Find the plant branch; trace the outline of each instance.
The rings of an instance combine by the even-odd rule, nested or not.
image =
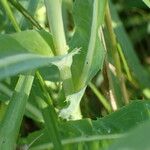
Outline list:
[[[109,32],[110,41],[112,46],[112,55],[114,62],[114,63],[116,70],[117,77],[118,77],[121,89],[124,99],[124,100],[126,104],[129,103],[127,91],[123,75],[121,68],[121,64],[120,59],[117,48],[118,48],[117,46],[117,42],[114,30],[113,31],[112,21],[109,8],[109,5],[107,5],[106,14],[105,20],[107,28]]]

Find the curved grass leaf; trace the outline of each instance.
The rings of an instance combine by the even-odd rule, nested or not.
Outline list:
[[[27,30],[29,31],[24,31],[19,33],[9,34],[4,35],[0,35],[0,55],[1,53],[0,58],[1,58],[8,55],[13,55],[17,53],[21,53],[30,52],[30,53],[46,55],[52,56],[51,46],[52,46],[52,39],[51,35],[44,31],[43,31]],[[45,40],[46,38],[47,40],[47,41]],[[49,45],[50,42],[51,45]]]
[[[70,62],[68,62],[71,66],[72,61],[72,56],[78,52],[79,51],[73,51],[73,52],[67,55],[63,56],[54,57],[42,56],[44,55],[31,54],[25,53],[27,54],[17,54],[8,56],[0,59],[0,79],[4,79],[4,78],[12,76],[22,72],[24,72],[28,70],[31,70],[46,66],[56,65],[59,68],[66,65],[67,60]],[[71,59],[69,59],[70,57]]]
[[[60,123],[59,126],[59,131],[61,136],[62,142],[63,145],[76,143],[93,141],[98,140],[96,141],[106,140],[110,140],[120,138],[124,136],[127,131],[147,120],[150,120],[150,102],[148,101],[134,101],[134,102],[107,116],[102,118],[98,118],[97,120],[85,119],[80,120],[76,121],[69,121],[64,123]],[[36,137],[40,137],[32,144],[30,149],[34,150],[35,149],[43,150],[51,147],[52,145],[50,142],[51,140],[45,130],[41,130],[31,134],[27,139],[28,144],[32,142]]]
[[[105,53],[105,52],[98,36],[98,30],[100,26],[103,22],[104,17],[106,0],[100,0],[102,1],[96,0],[87,0],[85,4],[85,0],[76,0],[73,7],[73,15],[75,23],[75,32],[73,37],[69,45],[71,49],[73,49],[77,47],[81,48],[81,52],[80,55],[74,57],[73,61],[72,70],[73,78],[76,89],[76,90],[80,90],[82,88],[92,79],[99,69],[101,69],[103,64]],[[81,77],[82,79],[79,78]]]
[[[75,93],[67,96],[66,101],[71,103],[70,104],[67,108],[62,109],[60,113],[60,116],[66,119],[67,119],[72,116],[75,111],[79,106],[79,104],[84,93],[85,88],[90,81],[95,75],[102,67],[105,55],[105,52],[101,42],[99,38],[99,29],[100,25],[102,25],[104,17],[105,12],[106,0],[100,0],[102,1],[94,0],[88,0],[85,4],[85,0],[76,0],[73,7],[73,14],[75,22],[75,31],[74,35],[71,40],[69,45],[71,50],[77,47],[81,48],[79,55],[75,56],[73,59],[73,63],[71,67],[72,75],[73,80],[75,89]]]

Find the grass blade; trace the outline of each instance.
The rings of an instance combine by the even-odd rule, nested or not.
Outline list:
[[[57,119],[56,121],[57,117],[55,113],[54,108],[51,106],[48,107],[43,109],[43,115],[47,131],[50,139],[52,140],[54,147],[55,150],[63,150],[60,139],[58,130]]]
[[[25,110],[27,100],[31,90],[32,84],[34,77],[30,75],[25,76],[21,75],[19,79],[12,97],[6,112],[1,123],[0,130],[0,149],[3,150],[14,150],[16,146],[16,142],[22,120]]]

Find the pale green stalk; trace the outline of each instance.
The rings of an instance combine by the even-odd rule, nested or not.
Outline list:
[[[110,40],[112,47],[112,55],[114,62],[114,63],[116,70],[117,77],[118,77],[121,89],[123,95],[124,101],[126,104],[129,103],[129,100],[127,91],[123,75],[121,68],[121,64],[117,48],[117,43],[116,36],[113,29],[111,16],[109,8],[109,5],[107,5],[106,13],[106,17],[105,20],[106,24],[109,34]]]
[[[46,9],[47,11],[48,19],[50,27],[50,30],[53,36],[53,40],[54,42],[56,55],[62,55],[67,54],[68,48],[67,43],[66,45],[66,41],[63,25],[62,15],[62,11],[61,7],[62,1],[60,0],[45,0],[45,4],[47,9]]]
[[[62,15],[62,10],[61,6],[62,2],[61,0],[45,0],[45,2],[48,18],[49,23],[50,27],[50,30],[53,36],[53,40],[55,47],[55,55],[63,55],[68,53],[68,47],[66,41],[64,30]],[[72,79],[72,75],[70,66],[62,66],[62,68],[60,70],[60,75],[63,81],[63,87],[66,96],[73,93],[74,91],[74,87]]]

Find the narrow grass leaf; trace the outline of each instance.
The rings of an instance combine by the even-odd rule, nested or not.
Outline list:
[[[88,0],[85,4],[85,0],[76,0],[73,7],[73,15],[75,22],[75,32],[73,37],[71,40],[70,45],[69,45],[72,50],[76,47],[77,47],[81,48],[81,52],[80,55],[74,57],[73,61],[72,70],[73,78],[76,89],[77,90],[79,90],[85,86],[94,76],[100,69],[102,69],[105,53],[104,49],[99,39],[98,32],[100,25],[102,25],[104,17],[105,12],[106,0],[100,0],[102,1],[94,0]]]
[[[43,115],[45,123],[47,134],[48,132],[48,135],[52,142],[54,146],[54,149],[57,150],[63,150],[60,139],[59,133],[58,131],[57,118],[54,108],[51,106],[44,108],[43,111]]]
[[[22,74],[19,79],[14,92],[11,100],[4,116],[0,126],[0,149],[5,150],[3,149],[10,150],[15,150],[17,137],[18,136],[20,127],[24,113],[26,105],[27,100],[31,90],[32,84],[34,77],[30,75],[26,76],[22,76]]]

